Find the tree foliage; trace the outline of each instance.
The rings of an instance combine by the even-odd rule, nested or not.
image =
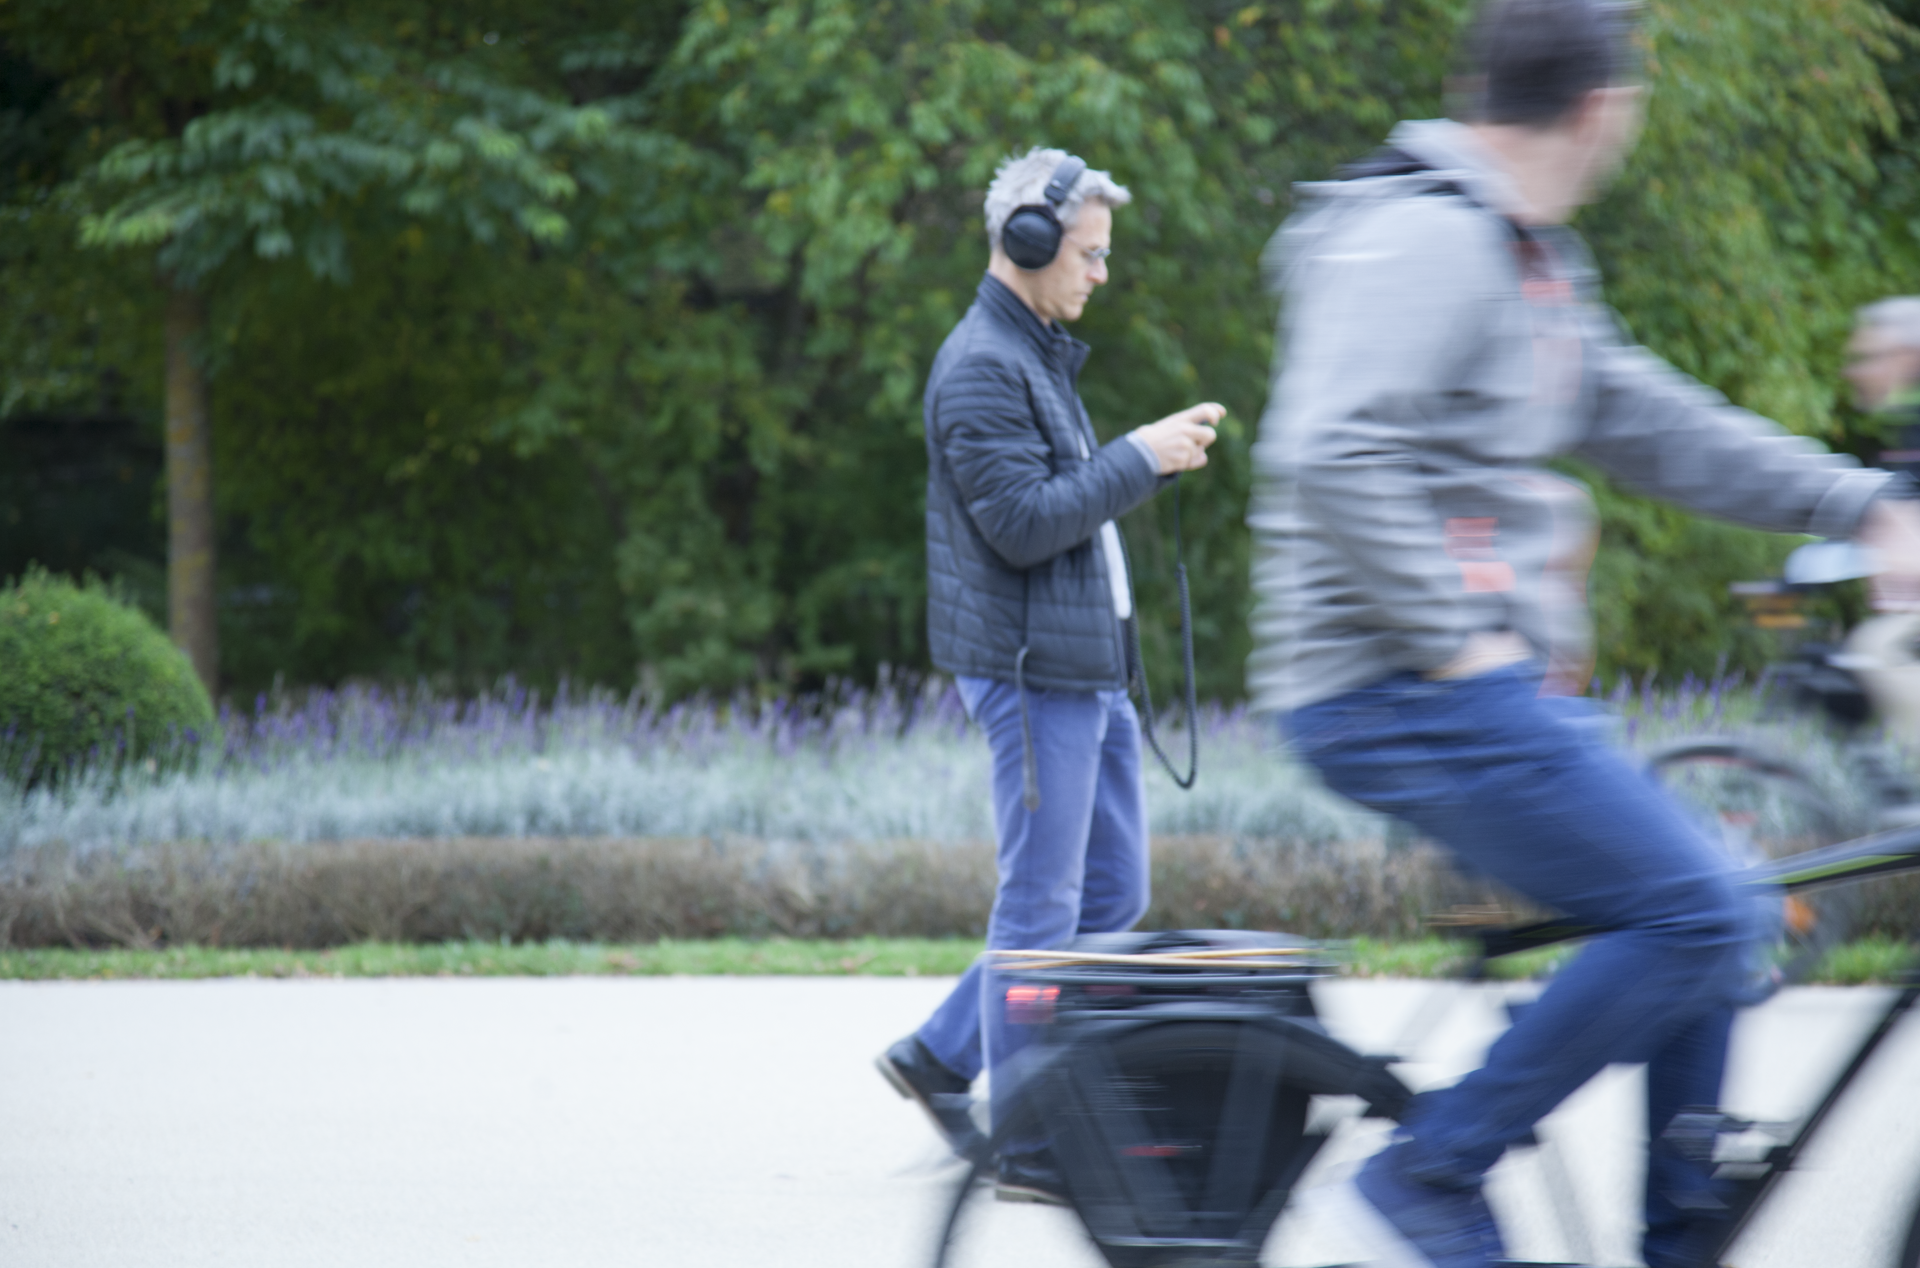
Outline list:
[[[1113,279],[1075,331],[1095,347],[1082,387],[1103,436],[1207,398],[1233,411],[1213,465],[1185,482],[1183,505],[1207,693],[1237,695],[1245,652],[1247,443],[1266,392],[1273,314],[1255,258],[1289,207],[1289,187],[1372,147],[1399,117],[1434,115],[1465,0],[1042,0],[706,0],[645,5],[374,2],[6,0],[1,4],[1,272],[16,303],[0,316],[0,413],[84,413],[114,384],[123,410],[156,418],[158,272],[205,278],[229,679],[439,676],[470,683],[509,671],[688,690],[756,679],[788,686],[924,662],[920,390],[933,350],[968,302],[986,256],[979,197],[997,159],[1034,143],[1069,146],[1134,189],[1116,224]],[[1616,193],[1581,219],[1635,335],[1709,383],[1805,432],[1857,447],[1833,374],[1848,309],[1911,272],[1906,151],[1895,130],[1905,30],[1868,0],[1659,0],[1650,10],[1652,108],[1645,140]],[[1633,672],[1753,659],[1723,587],[1778,555],[1773,542],[1601,491],[1611,537],[1596,573],[1604,665]],[[1174,645],[1168,505],[1164,498],[1128,523],[1157,680],[1169,684]]]

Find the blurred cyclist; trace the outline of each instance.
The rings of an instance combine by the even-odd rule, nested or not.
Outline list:
[[[1256,450],[1256,640],[1249,681],[1260,707],[1280,714],[1292,747],[1341,793],[1397,817],[1532,899],[1611,932],[1594,938],[1460,1084],[1419,1098],[1397,1138],[1333,1198],[1393,1263],[1464,1268],[1503,1258],[1501,1238],[1480,1194],[1484,1173],[1559,1102],[1611,1062],[1648,1063],[1650,1137],[1657,1139],[1677,1110],[1717,1103],[1731,1018],[1758,912],[1729,882],[1730,861],[1596,731],[1577,693],[1591,674],[1583,594],[1596,523],[1584,489],[1546,469],[1552,456],[1574,453],[1631,487],[1725,519],[1785,532],[1860,536],[1901,576],[1920,573],[1920,523],[1904,478],[1859,468],[1736,408],[1623,339],[1596,297],[1593,269],[1566,221],[1619,168],[1641,121],[1630,12],[1591,0],[1494,0],[1469,34],[1475,70],[1464,119],[1402,123],[1383,150],[1336,182],[1309,187],[1269,256],[1285,301],[1280,368]],[[1703,1170],[1657,1148],[1649,1164],[1644,1252],[1651,1268],[1681,1262],[1714,1204]]]

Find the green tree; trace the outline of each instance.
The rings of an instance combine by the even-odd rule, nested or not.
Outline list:
[[[564,238],[569,226],[557,208],[577,191],[562,158],[567,148],[603,141],[613,126],[605,113],[526,93],[487,74],[487,67],[408,44],[405,18],[369,5],[345,19],[287,0],[220,5],[194,0],[129,8],[118,3],[16,0],[5,12],[7,42],[42,72],[59,77],[74,114],[96,122],[66,186],[50,190],[52,199],[94,208],[80,217],[80,241],[88,247],[140,249],[150,259],[163,292],[170,628],[210,690],[218,681],[212,452],[207,403],[207,291],[252,261],[297,256],[318,276],[344,280],[348,272],[345,224],[376,194],[410,214],[451,220],[484,242],[510,232],[546,242]]]
[[[207,377],[230,681],[436,675],[464,685],[505,673],[654,684],[671,695],[756,681],[786,688],[924,662],[920,387],[935,347],[966,306],[986,259],[979,197],[998,159],[1035,143],[1070,146],[1135,190],[1117,219],[1114,279],[1076,331],[1095,346],[1082,386],[1103,436],[1207,397],[1234,411],[1214,464],[1182,493],[1207,695],[1237,696],[1246,646],[1246,448],[1267,390],[1273,312],[1255,262],[1301,181],[1378,145],[1396,119],[1437,114],[1448,53],[1468,0],[1041,0],[737,0],[632,6],[172,1],[130,17],[103,1],[0,0],[0,180],[0,267],[17,302],[0,315],[0,412],[75,407],[117,372],[135,409],[159,416],[166,278],[188,278],[205,316],[189,365]],[[1869,0],[1656,0],[1648,14],[1652,107],[1646,139],[1613,196],[1582,215],[1614,299],[1638,339],[1744,403],[1847,448],[1864,444],[1832,386],[1849,307],[1913,275],[1909,143],[1891,128],[1912,45]],[[1773,566],[1783,543],[1644,504],[1600,483],[1609,539],[1594,573],[1604,672],[1699,669],[1761,657],[1724,597],[1725,582]],[[1170,688],[1175,647],[1166,497],[1128,523],[1155,680]]]
[[[724,152],[760,198],[735,213],[777,289],[772,311],[806,314],[781,334],[805,343],[788,385],[807,394],[784,428],[766,432],[758,506],[821,488],[813,479],[775,476],[777,443],[792,439],[795,464],[819,461],[797,444],[866,411],[876,432],[913,416],[919,371],[964,302],[984,254],[975,202],[995,157],[1034,141],[1071,145],[1134,184],[1140,202],[1119,217],[1116,281],[1081,326],[1096,348],[1083,388],[1101,425],[1124,426],[1203,393],[1229,402],[1238,420],[1217,466],[1188,490],[1210,689],[1233,692],[1245,648],[1244,443],[1265,391],[1269,313],[1251,261],[1286,207],[1289,180],[1318,176],[1380,141],[1396,118],[1438,113],[1443,66],[1466,4],[841,4],[786,1],[695,8],[674,66],[722,106]],[[1880,66],[1897,51],[1899,29],[1878,6],[1856,0],[1717,6],[1691,1],[1652,4],[1646,26],[1653,101],[1646,138],[1619,189],[1583,217],[1628,327],[1663,355],[1754,408],[1828,442],[1849,445],[1833,374],[1850,307],[1883,283],[1871,151],[1894,121]],[[1606,672],[1709,670],[1717,663],[1756,665],[1766,649],[1746,632],[1725,583],[1773,567],[1787,543],[1646,505],[1601,482],[1609,539],[1595,577]],[[797,561],[768,559],[762,576],[811,572],[794,598],[799,612],[848,611],[856,576],[877,596],[890,579],[916,580],[912,527],[902,514],[890,559],[876,531],[864,567],[819,568],[830,551],[802,531],[767,538],[800,546]],[[1161,681],[1171,653],[1164,500],[1134,526]],[[848,657],[873,636],[828,626],[815,655]],[[841,526],[836,515],[799,512],[789,522]],[[907,611],[920,596],[904,590],[888,600]]]
[[[1325,81],[1298,71],[1316,44],[1344,38],[1361,64],[1393,77],[1454,24],[1457,4],[1357,4],[1307,13],[1268,6],[1121,2],[1026,5],[959,0],[910,4],[780,0],[693,7],[674,56],[654,84],[659,114],[730,173],[714,233],[691,263],[695,287],[751,334],[753,403],[681,437],[683,459],[660,468],[662,516],[628,536],[621,577],[635,596],[639,651],[671,687],[718,682],[750,673],[788,680],[833,672],[872,673],[877,662],[924,663],[920,392],[933,350],[970,301],[987,256],[979,200],[999,158],[1039,143],[1071,147],[1131,185],[1138,201],[1117,217],[1114,280],[1077,330],[1096,349],[1081,382],[1098,430],[1107,436],[1207,396],[1233,408],[1226,441],[1185,497],[1209,693],[1237,694],[1244,648],[1246,446],[1264,394],[1272,324],[1254,261],[1281,213],[1286,183],[1366,144],[1421,96],[1381,82],[1372,96],[1349,92],[1356,72],[1331,66]],[[1173,660],[1173,618],[1164,503],[1138,515],[1132,529],[1159,681]],[[689,470],[708,473],[705,490],[681,482]]]
[[[1579,218],[1607,279],[1607,292],[1637,339],[1739,403],[1844,451],[1870,450],[1845,404],[1838,372],[1852,308],[1880,294],[1889,281],[1876,148],[1897,142],[1895,105],[1882,80],[1883,67],[1905,47],[1902,28],[1879,6],[1857,3],[1712,5],[1661,0],[1649,7],[1651,98],[1646,132],[1618,187]],[[1772,647],[1745,623],[1727,584],[1774,575],[1793,540],[1701,521],[1598,481],[1605,545],[1595,568],[1594,595],[1603,674],[1710,674],[1723,665],[1756,670]]]

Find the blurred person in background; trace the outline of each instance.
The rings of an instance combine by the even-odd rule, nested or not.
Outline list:
[[[1128,696],[1131,587],[1115,519],[1147,501],[1176,474],[1204,466],[1223,407],[1202,403],[1100,445],[1076,387],[1089,348],[1065,332],[1107,277],[1113,213],[1132,197],[1107,174],[1058,149],[1035,149],[1001,164],[984,200],[990,260],[973,303],[935,357],[925,394],[930,647],[935,666],[953,675],[970,717],[984,730],[991,752],[999,879],[986,946],[1011,949],[1059,947],[1079,933],[1126,930],[1148,905],[1148,841],[1137,717]],[[919,1031],[890,1047],[877,1063],[895,1089],[924,1107],[955,1151],[969,1154],[984,1146],[970,1113],[970,1086],[1021,1046],[1023,1028],[1008,1029],[992,973],[977,963]],[[1038,1142],[998,1160],[998,1194],[1012,1200],[1057,1201],[1061,1184]]]
[[[1846,371],[1856,407],[1881,421],[1880,465],[1912,476],[1920,470],[1920,297],[1902,296],[1882,300],[1858,310]]]
[[[1861,468],[1738,408],[1623,340],[1569,219],[1621,166],[1641,122],[1631,11],[1594,0],[1493,0],[1472,25],[1461,118],[1401,123],[1383,149],[1333,182],[1308,186],[1267,258],[1284,303],[1279,368],[1256,448],[1253,696],[1333,789],[1406,823],[1529,898],[1602,930],[1491,1048],[1484,1066],[1454,1086],[1420,1096],[1391,1144],[1322,1198],[1394,1264],[1473,1268],[1504,1258],[1501,1236],[1480,1194],[1485,1172],[1564,1098],[1612,1062],[1648,1065],[1648,1135],[1655,1143],[1679,1110],[1717,1104],[1734,1004],[1746,989],[1765,910],[1731,885],[1732,860],[1610,743],[1579,693],[1592,672],[1584,588],[1597,522],[1584,489],[1546,468],[1555,455],[1578,455],[1629,487],[1707,514],[1774,531],[1860,537],[1898,577],[1920,574],[1920,523],[1906,478]],[[1705,1170],[1656,1145],[1646,1175],[1644,1255],[1651,1268],[1687,1261],[1689,1244],[1711,1231],[1715,1199]]]

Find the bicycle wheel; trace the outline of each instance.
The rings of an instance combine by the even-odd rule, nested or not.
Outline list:
[[[1008,1265],[1044,1265],[1048,1268],[1107,1268],[1106,1261],[1074,1211],[1062,1207],[995,1201],[994,1166],[990,1160],[975,1165],[956,1191],[941,1229],[933,1262],[935,1268],[1004,1268]]]
[[[1688,740],[1654,753],[1647,766],[1656,779],[1693,811],[1712,836],[1742,865],[1814,851],[1844,839],[1841,815],[1830,799],[1793,763],[1737,740]],[[1775,960],[1783,982],[1802,981],[1816,969],[1827,951],[1848,938],[1858,900],[1852,887],[1838,887],[1809,894],[1791,895],[1783,898]]]
[[[1294,1045],[1261,1025],[1224,1022],[1169,1022],[1140,1028],[1111,1039],[1096,1034],[1074,1044],[1034,1083],[1009,1122],[997,1123],[996,1138],[1046,1138],[1075,1204],[1071,1210],[994,1202],[990,1163],[976,1167],[955,1194],[935,1260],[935,1268],[997,1268],[1010,1262],[1143,1268],[1250,1265],[1319,1138],[1303,1134],[1310,1092],[1288,1083],[1286,1068],[1303,1060]]]

